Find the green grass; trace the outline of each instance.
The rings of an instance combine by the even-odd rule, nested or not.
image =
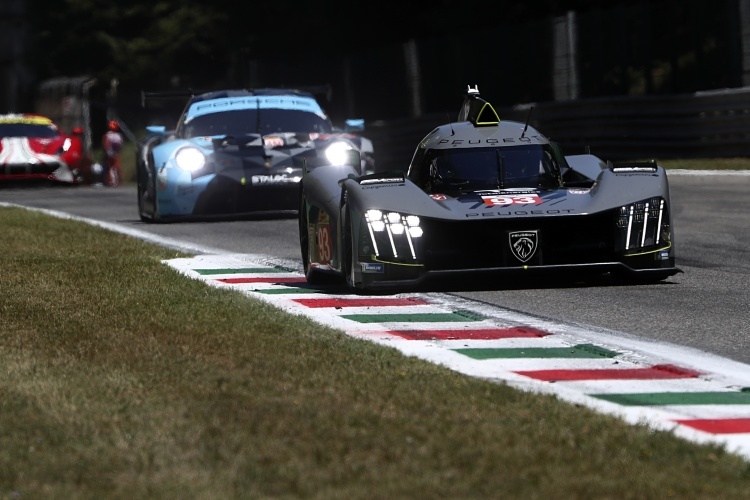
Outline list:
[[[472,378],[284,313],[263,302],[186,278],[160,262],[178,253],[83,224],[12,208],[0,208],[0,290],[0,368],[0,496],[24,498],[316,498],[323,499],[384,498],[746,498],[750,489],[750,463],[714,445],[698,445],[644,426],[635,426],[547,396],[519,392],[504,385]]]

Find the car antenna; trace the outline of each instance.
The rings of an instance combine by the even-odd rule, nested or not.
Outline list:
[[[529,110],[524,128],[521,135],[521,138],[524,138],[524,136],[528,128],[529,123],[531,114],[533,110],[534,106],[532,105]]]

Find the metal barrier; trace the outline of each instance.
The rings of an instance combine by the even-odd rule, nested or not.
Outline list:
[[[675,95],[598,98],[528,104],[496,109],[501,119],[525,122],[532,107],[529,123],[546,136],[560,143],[566,154],[583,153],[587,147],[599,157],[610,160],[727,157],[750,157],[750,86],[741,88]],[[420,140],[436,126],[456,119],[441,112],[414,118],[381,121],[368,124],[366,134],[374,143],[378,170],[406,169]]]

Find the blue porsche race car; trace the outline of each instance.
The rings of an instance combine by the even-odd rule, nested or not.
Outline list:
[[[303,169],[327,165],[343,165],[351,155],[345,154],[352,149],[360,153],[361,162],[354,167],[361,175],[374,171],[374,153],[371,141],[357,134],[335,128],[311,92],[291,89],[222,90],[198,94],[181,93],[188,101],[173,131],[163,126],[147,126],[148,136],[139,146],[137,156],[138,211],[143,222],[160,222],[190,219],[225,218],[264,213],[296,213],[299,207],[298,192]],[[175,97],[176,93],[150,93],[148,98]]]

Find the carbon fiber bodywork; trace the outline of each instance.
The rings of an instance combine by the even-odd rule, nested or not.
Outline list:
[[[434,129],[418,146],[407,174],[397,171],[362,176],[347,167],[324,167],[305,170],[300,188],[300,244],[307,280],[318,283],[330,274],[344,279],[351,288],[365,290],[399,290],[421,286],[434,278],[471,277],[496,280],[510,277],[569,273],[577,276],[611,274],[635,277],[642,281],[659,281],[682,271],[676,267],[668,182],[665,171],[654,162],[611,164],[591,154],[564,156],[556,145],[525,123],[501,122],[490,105],[470,89],[457,121]]]

